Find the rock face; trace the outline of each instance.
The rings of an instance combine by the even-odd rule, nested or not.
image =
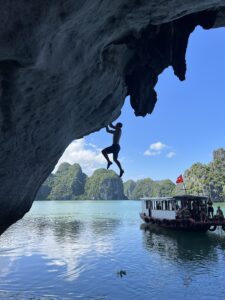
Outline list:
[[[126,198],[123,191],[123,183],[122,181],[114,171],[103,169],[99,169],[94,172],[92,176],[87,179],[87,182],[85,186],[85,199],[96,200],[121,200],[126,199]]]
[[[213,161],[206,165],[207,164],[196,163],[189,169],[184,174],[186,185],[188,192],[193,194],[210,196],[213,201],[225,201],[225,150],[221,148],[214,151],[213,154]]]
[[[220,161],[221,163],[225,163],[225,150],[223,148],[219,148],[219,149],[213,151],[213,161]],[[225,165],[224,166],[225,168]]]
[[[83,173],[79,164],[75,164],[71,165],[67,163],[64,163],[60,165],[55,175],[51,174],[43,184],[37,194],[36,199],[45,200],[70,200],[78,198],[80,195],[84,194],[84,191],[87,175]]]
[[[136,182],[132,180],[127,180],[129,181],[124,182],[124,192],[125,196],[129,199],[132,199],[132,194],[134,189],[136,185]]]
[[[143,116],[152,112],[157,99],[154,89],[159,74],[170,65],[174,68],[174,74],[184,81],[186,68],[185,55],[189,35],[198,24],[207,29],[225,24],[224,0],[176,0],[172,1],[140,0],[103,1],[99,0],[19,0],[10,0],[0,2],[1,13],[0,36],[0,172],[1,183],[0,196],[1,201],[0,220],[0,232],[4,231],[8,226],[23,216],[30,208],[41,183],[47,178],[65,149],[71,141],[98,130],[118,117],[126,95],[131,95],[131,104],[136,114]]]
[[[145,196],[167,196],[172,195],[175,189],[175,185],[172,181],[168,180],[154,181],[150,179],[145,179],[137,181],[129,180],[123,184],[122,179],[117,176],[115,172],[104,169],[98,169],[89,177],[83,173],[79,164],[71,165],[67,163],[62,163],[55,174],[51,174],[41,186],[36,196],[36,200],[112,200],[135,199],[139,199]]]
[[[36,200],[48,200],[48,198],[52,190],[52,188],[54,184],[55,180],[54,181],[55,177],[53,174],[50,174],[49,176],[41,186],[36,196]]]
[[[50,175],[40,188],[36,196],[36,200],[104,200],[111,200],[126,199],[123,190],[123,185],[122,181],[115,172],[103,169],[99,169],[94,172],[92,176],[88,177],[82,170],[79,164],[71,165],[67,163],[62,163],[55,174],[50,174]]]
[[[142,179],[135,182],[127,181],[124,185],[125,195],[130,199],[139,199],[143,197],[159,197],[170,196],[174,195],[175,191],[175,184],[170,180],[169,179],[157,181],[153,181],[153,180],[149,178],[144,178],[146,179]]]

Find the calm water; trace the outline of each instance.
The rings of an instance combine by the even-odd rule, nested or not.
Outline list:
[[[225,299],[225,234],[219,231],[215,233],[203,234],[186,234],[171,232],[164,233],[160,231],[146,232],[140,230],[139,212],[141,208],[141,203],[137,201],[94,201],[53,202],[35,202],[29,214],[0,237],[0,299],[76,299],[114,300],[172,299]],[[127,275],[121,278],[116,273],[121,270],[126,270]]]

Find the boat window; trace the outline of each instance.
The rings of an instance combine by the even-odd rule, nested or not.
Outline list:
[[[171,208],[172,210],[176,210],[176,201],[172,201],[171,204]]]
[[[160,202],[157,202],[156,205],[156,209],[158,210],[162,210],[162,207]]]
[[[146,201],[146,209],[152,209],[152,201],[148,200],[150,201]]]
[[[179,210],[181,207],[181,202],[182,201],[178,200],[176,202],[176,210]]]
[[[169,202],[167,201],[165,201],[165,210],[169,210]]]

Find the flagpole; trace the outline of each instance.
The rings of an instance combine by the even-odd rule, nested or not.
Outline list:
[[[185,196],[187,193],[186,186],[183,175],[182,177],[183,181],[184,192],[185,190]]]
[[[187,190],[186,187],[182,174],[177,178],[176,183],[178,184],[182,183],[183,188],[182,188],[185,192],[185,196],[187,194]]]
[[[186,184],[183,182],[183,187],[185,192],[185,196],[187,193]]]

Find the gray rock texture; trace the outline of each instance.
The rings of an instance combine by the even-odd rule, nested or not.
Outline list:
[[[133,180],[129,180],[125,182],[124,183],[124,192],[125,196],[129,199],[132,199],[132,195],[134,190],[136,186],[136,182]]]
[[[0,47],[0,174],[1,181],[0,198],[1,203],[0,218],[0,232],[2,232],[11,224],[22,217],[30,208],[38,188],[51,172],[64,150],[72,140],[82,137],[101,128],[118,117],[126,95],[130,95],[135,114],[143,116],[152,112],[157,99],[154,89],[159,74],[170,65],[174,68],[174,72],[182,81],[185,77],[185,53],[189,35],[198,24],[207,29],[225,24],[225,4],[223,0],[121,0],[117,1],[105,0],[19,0],[1,0]]]
[[[85,186],[87,175],[83,173],[81,168],[79,164],[75,164],[71,165],[68,163],[62,163],[55,174],[51,174],[44,183],[43,183],[36,196],[36,200],[72,200],[76,199],[84,193]]]
[[[184,176],[186,186],[188,193],[207,196],[211,197],[212,201],[218,202],[225,201],[225,149],[219,148],[213,152],[213,160],[208,164],[196,163],[192,165],[189,169],[185,171]]]
[[[84,199],[95,200],[122,200],[127,199],[125,195],[124,196],[123,184],[122,180],[115,172],[111,170],[102,169],[98,169],[87,179],[85,187],[85,192]]]
[[[223,148],[219,148],[219,149],[213,151],[213,158],[214,162],[216,160],[221,160],[221,161],[225,162],[225,150]]]
[[[132,180],[128,180],[128,181],[124,183],[124,192],[127,198],[136,200],[145,197],[166,197],[174,195],[175,191],[175,185],[171,180],[167,179],[158,181],[154,181],[150,178],[144,178],[146,179],[142,179],[135,182]]]

